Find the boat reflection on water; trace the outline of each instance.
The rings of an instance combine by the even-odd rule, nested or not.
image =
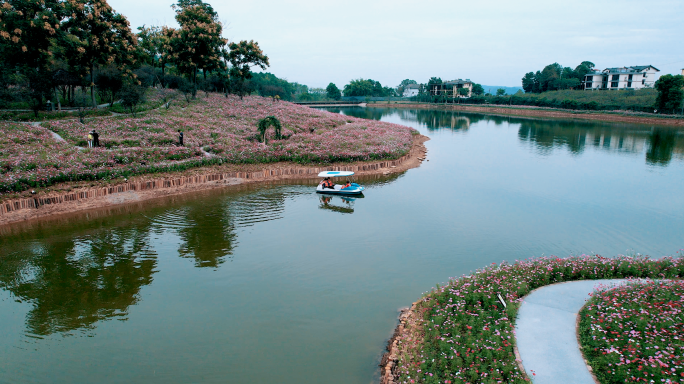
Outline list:
[[[354,213],[354,203],[356,199],[360,198],[364,198],[363,194],[357,195],[353,197],[347,196],[340,196],[336,195],[322,194],[319,199],[320,203],[319,205],[319,209],[329,210],[335,212],[346,214],[350,214]]]

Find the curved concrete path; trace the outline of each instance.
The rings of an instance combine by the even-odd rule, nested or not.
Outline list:
[[[589,280],[560,283],[539,288],[524,298],[518,313],[516,324],[516,338],[517,346],[524,369],[535,384],[565,383],[594,384],[594,380],[587,367],[579,348],[576,331],[577,314],[589,298],[590,294],[600,285],[620,285],[628,281],[623,279],[613,279],[609,280]]]

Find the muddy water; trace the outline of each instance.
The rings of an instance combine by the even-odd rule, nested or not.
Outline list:
[[[681,132],[653,127],[550,120],[503,118],[435,111],[368,109],[332,110],[336,112],[411,125],[430,137],[428,160],[421,167],[390,178],[374,177],[361,180],[368,188],[363,199],[317,196],[310,181],[245,186],[90,212],[0,229],[0,383],[123,383],[370,383],[376,375],[379,356],[396,323],[397,309],[411,303],[432,286],[490,263],[543,255],[593,252],[608,256],[632,251],[657,256],[673,254],[684,246],[684,137]]]

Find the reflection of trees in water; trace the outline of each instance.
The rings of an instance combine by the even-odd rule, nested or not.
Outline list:
[[[671,161],[676,142],[676,135],[674,131],[655,130],[649,139],[649,149],[645,156],[648,163],[658,165],[666,165]]]
[[[396,111],[388,108],[376,108],[354,107],[345,107],[341,108],[323,108],[330,112],[337,113],[341,113],[345,115],[354,117],[367,119],[372,120],[381,120],[382,117],[392,115]]]
[[[281,219],[287,195],[287,191],[282,188],[267,188],[269,189],[252,190],[228,199],[203,200],[201,204],[188,205],[182,219],[184,226],[177,230],[182,241],[179,250],[179,256],[189,258],[194,258],[196,267],[206,267],[215,268],[225,262],[227,256],[232,255],[237,239],[236,228],[254,225],[259,222]]]
[[[195,258],[195,267],[217,267],[225,261],[225,257],[232,254],[234,244],[236,237],[233,226],[227,213],[224,200],[218,199],[209,204],[195,205],[188,206],[185,218],[185,226],[178,230],[179,236],[183,242],[179,248],[179,256],[187,258]]]
[[[27,327],[29,332],[39,335],[48,335],[58,332],[66,332],[81,328],[92,328],[96,322],[114,317],[125,317],[130,306],[136,304],[142,286],[150,284],[156,267],[156,257],[149,249],[149,228],[147,224],[99,230],[82,238],[56,236],[41,243],[23,244],[24,248],[19,250],[0,249],[4,256],[0,268],[0,287],[7,289],[22,300],[31,302],[33,306],[27,316]]]
[[[612,128],[604,125],[596,126],[589,123],[537,120],[520,120],[521,124],[517,135],[521,141],[530,143],[537,147],[540,153],[549,154],[553,148],[566,148],[572,153],[577,154],[581,153],[586,145],[590,145],[598,149],[612,151],[632,153],[642,153],[647,146],[646,159],[648,163],[666,165],[671,161],[674,152],[684,152],[684,141],[680,132],[669,129],[631,130],[625,127]]]
[[[550,153],[551,149],[566,147],[573,153],[577,154],[582,152],[586,143],[587,133],[586,129],[579,128],[572,123],[528,120],[523,120],[518,131],[518,136],[520,140],[532,143],[543,153]]]

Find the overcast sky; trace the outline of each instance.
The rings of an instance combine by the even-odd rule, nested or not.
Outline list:
[[[679,74],[684,66],[684,0],[578,0],[574,1],[450,0],[349,0],[335,1],[279,0],[243,1],[209,0],[224,24],[224,36],[231,41],[256,40],[269,58],[271,66],[268,70],[279,77],[313,87],[324,87],[331,81],[341,88],[352,79],[370,78],[393,87],[406,77],[423,83],[433,76],[448,80],[461,78],[488,85],[519,86],[524,73],[541,69],[554,61],[573,68],[585,59],[594,62],[598,68],[651,64],[665,73]],[[144,24],[176,26],[171,0],[109,0],[110,5],[128,18],[133,29]]]

